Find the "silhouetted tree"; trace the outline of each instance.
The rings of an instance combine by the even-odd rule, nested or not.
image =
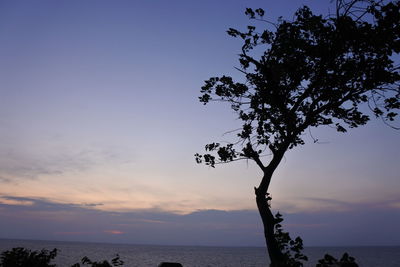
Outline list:
[[[264,19],[264,10],[247,8],[245,13],[252,20],[265,22],[266,29],[258,31],[255,26],[248,26],[245,32],[230,28],[227,33],[244,41],[239,57],[240,69],[244,76],[244,82],[237,82],[228,76],[210,78],[201,89],[200,101],[205,104],[211,101],[228,102],[243,124],[237,135],[238,139],[228,144],[212,143],[205,146],[206,155],[196,154],[196,161],[213,167],[219,163],[225,163],[243,159],[253,160],[263,172],[261,183],[255,188],[256,202],[263,223],[266,242],[272,266],[288,266],[274,234],[276,221],[268,205],[268,190],[272,175],[284,156],[285,152],[299,145],[304,145],[303,134],[307,129],[324,125],[335,127],[340,133],[365,124],[370,120],[369,114],[381,118],[386,123],[393,121],[400,106],[399,67],[396,63],[400,50],[400,1],[356,0],[337,0],[335,12],[326,16],[314,15],[308,7],[304,6],[297,11],[292,22],[280,18],[277,23],[272,23]],[[270,152],[271,157],[262,157]]]

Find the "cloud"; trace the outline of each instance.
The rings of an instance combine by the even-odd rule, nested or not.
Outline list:
[[[27,206],[31,206],[35,203],[34,202],[30,200],[18,199],[7,197],[0,197],[0,204],[11,205]]]
[[[121,151],[109,149],[89,148],[76,150],[72,151],[66,150],[47,151],[33,152],[19,148],[5,148],[0,151],[0,182],[7,182],[14,181],[17,179],[35,179],[41,176],[46,175],[58,176],[67,173],[78,173],[106,164],[123,164],[129,162],[127,160],[128,156]]]
[[[213,210],[198,211],[190,214],[177,214],[154,209],[125,212],[115,212],[96,210],[84,203],[78,204],[59,203],[45,199],[23,198],[8,196],[2,198],[16,200],[7,204],[0,204],[0,216],[4,219],[0,220],[0,229],[5,232],[0,233],[0,238],[22,238],[58,240],[131,243],[148,244],[195,245],[246,245],[263,244],[260,225],[257,219],[257,213],[253,211],[236,211],[232,212]],[[30,201],[34,203],[29,207],[20,205],[18,201]]]
[[[113,212],[94,209],[95,205],[59,203],[46,199],[23,198],[8,196],[1,196],[9,202],[0,203],[0,238],[40,239],[74,241],[106,242],[148,244],[235,246],[264,246],[263,232],[260,218],[256,210],[236,210],[232,211],[216,210],[201,210],[187,214],[178,214],[160,210],[148,209],[137,210],[126,212]],[[375,205],[358,203],[351,206],[346,210],[329,210],[298,213],[283,213],[284,221],[284,229],[290,232],[292,237],[301,236],[306,246],[377,245],[400,245],[400,232],[396,230],[400,224],[400,213],[398,208],[393,208],[387,203],[382,203]],[[29,206],[23,203],[32,202]]]
[[[393,202],[391,204],[392,207],[398,209],[400,209],[400,199],[399,201]]]
[[[349,202],[339,200],[335,199],[324,198],[310,197],[301,198],[309,203],[307,204],[312,204],[316,206],[321,210],[325,210],[327,209],[331,210],[333,209],[337,211],[344,211],[349,209]]]
[[[318,213],[323,212],[328,210],[332,212],[347,212],[363,210],[372,208],[377,209],[392,209],[400,206],[400,198],[387,196],[384,200],[356,201],[346,201],[335,199],[328,198],[308,197],[302,197],[296,198],[290,201],[282,202],[277,202],[278,209],[290,213]]]
[[[103,203],[83,203],[79,206],[84,207],[97,207],[102,206],[105,204]]]
[[[56,235],[65,235],[70,236],[68,235],[77,236],[88,235],[95,234],[94,232],[55,232]]]
[[[49,212],[56,211],[54,212],[75,211],[96,211],[91,209],[90,208],[103,205],[101,203],[82,203],[78,204],[66,203],[61,203],[43,198],[35,198],[19,197],[0,195],[0,205],[7,208],[26,212]]]
[[[286,223],[285,225],[290,228],[294,229],[295,228],[315,228],[324,227],[328,225],[327,223],[290,223]]]
[[[163,224],[168,222],[160,220],[148,219],[134,219],[131,221],[138,222],[149,223],[153,224],[154,223],[159,224]],[[128,226],[128,224],[119,224],[122,226]]]

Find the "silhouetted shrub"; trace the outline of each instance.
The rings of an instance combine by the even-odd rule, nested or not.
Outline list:
[[[32,251],[28,249],[21,247],[17,247],[10,250],[2,252],[0,258],[0,267],[56,267],[56,264],[50,264],[51,260],[52,260],[56,257],[59,250],[56,248],[50,251],[45,249],[38,251]],[[90,266],[93,267],[111,267],[122,266],[124,263],[117,253],[116,257],[111,260],[111,265],[108,261],[104,260],[101,262],[96,262],[92,261],[86,256],[82,258],[81,263],[77,263],[71,266],[72,267]]]
[[[345,252],[340,260],[339,260],[328,254],[326,254],[322,260],[321,258],[316,266],[317,267],[329,267],[333,266],[342,267],[358,267],[358,265],[355,261],[355,258],[354,258],[350,256],[346,253]]]
[[[124,263],[120,258],[118,254],[117,253],[116,257],[111,260],[111,265],[108,261],[104,260],[101,262],[94,262],[90,260],[87,256],[83,257],[81,261],[82,265],[87,265],[93,267],[109,267],[118,266],[122,266]],[[70,267],[80,267],[82,266],[78,263],[75,264]]]
[[[21,247],[17,247],[7,251],[2,252],[0,258],[0,267],[55,267],[55,264],[50,264],[51,260],[55,258],[57,255],[58,250],[56,248],[50,251],[43,249],[40,251],[33,251]]]

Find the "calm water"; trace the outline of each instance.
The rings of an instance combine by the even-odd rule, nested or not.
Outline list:
[[[251,267],[266,266],[267,258],[263,248],[249,247],[202,247],[180,246],[158,246],[136,245],[112,244],[69,242],[43,241],[5,240],[0,239],[0,252],[11,248],[20,246],[35,250],[57,248],[61,250],[56,259],[57,266],[70,266],[75,263],[79,262],[82,257],[87,256],[93,260],[111,260],[117,252],[125,263],[124,266],[155,267],[162,261],[173,261],[182,263],[184,267],[205,267],[209,266],[228,267],[237,267],[242,266]],[[351,247],[347,248],[339,247],[335,248],[325,247],[309,247],[305,249],[305,254],[309,256],[310,260],[306,266],[315,266],[316,261],[326,253],[339,257],[346,251],[352,256],[354,256],[361,267],[400,267],[400,247]]]

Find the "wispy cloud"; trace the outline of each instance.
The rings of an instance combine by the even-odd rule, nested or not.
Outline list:
[[[400,208],[400,197],[395,197],[387,196],[386,199],[381,200],[357,201],[346,201],[338,199],[327,198],[311,197],[301,197],[295,198],[290,201],[283,202],[277,202],[278,210],[291,213],[308,213],[335,212],[347,212],[363,210],[368,209],[392,209],[397,207]]]
[[[0,197],[0,204],[9,205],[27,206],[32,206],[34,203],[34,201],[30,200],[14,198],[6,197]]]
[[[166,221],[151,219],[133,219],[130,221],[135,222],[147,223],[154,224],[164,224],[169,222]],[[129,224],[119,224],[122,226],[129,226]]]
[[[121,164],[127,162],[127,157],[120,151],[114,151],[110,149],[87,148],[74,151],[63,150],[51,151],[46,153],[32,152],[27,150],[11,148],[0,150],[0,182],[7,182],[14,181],[17,179],[34,179],[44,175],[58,176],[67,173],[78,173],[106,164]]]

